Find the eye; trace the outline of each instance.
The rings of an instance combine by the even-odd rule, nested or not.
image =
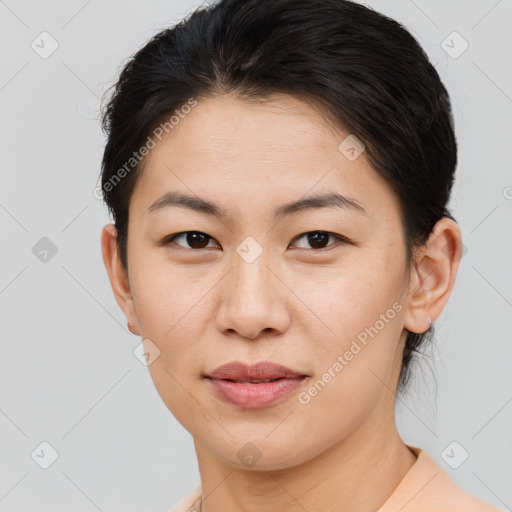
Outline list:
[[[199,250],[208,248],[208,242],[215,239],[205,233],[197,231],[187,231],[174,234],[167,237],[160,244],[164,246],[175,244],[182,248],[187,249]],[[311,248],[318,250],[324,249],[335,244],[326,245],[331,237],[332,238],[342,243],[346,243],[350,242],[346,238],[336,234],[324,231],[313,231],[302,234],[294,240],[306,239],[306,243],[310,244]],[[179,239],[184,239],[188,247],[176,242]],[[309,249],[309,247],[298,247],[302,249]]]
[[[162,245],[168,245],[174,243],[179,246],[186,249],[203,249],[207,248],[208,240],[213,240],[213,238],[206,234],[202,232],[196,231],[185,231],[187,232],[177,233],[168,237],[162,241]],[[190,247],[185,247],[179,244],[174,241],[181,238],[183,238]]]
[[[305,238],[307,243],[311,245],[313,249],[324,249],[330,238],[331,237],[343,243],[348,241],[343,237],[330,232],[322,231],[313,231],[302,234],[294,240],[299,240]],[[308,247],[299,247],[302,248],[308,249]],[[331,244],[326,247],[328,247],[335,244]]]

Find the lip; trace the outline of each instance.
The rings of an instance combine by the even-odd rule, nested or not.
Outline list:
[[[219,367],[212,372],[205,376],[218,396],[227,402],[244,409],[256,409],[270,406],[275,404],[283,399],[298,387],[307,379],[308,375],[291,369],[273,362],[265,361],[251,365],[238,361],[234,361]],[[272,382],[254,383],[246,381],[253,380],[264,380],[267,379],[280,379]]]

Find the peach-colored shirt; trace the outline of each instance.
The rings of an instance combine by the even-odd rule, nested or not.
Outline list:
[[[440,467],[428,453],[417,447],[407,445],[417,458],[415,463],[404,477],[391,495],[376,512],[504,512],[471,494],[458,485],[446,471]],[[199,507],[199,497],[201,493],[201,485],[198,486],[173,507],[170,512],[196,512],[191,506]]]

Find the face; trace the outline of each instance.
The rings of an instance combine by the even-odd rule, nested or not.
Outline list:
[[[160,396],[178,421],[209,451],[233,466],[241,466],[241,452],[253,450],[263,456],[257,468],[278,469],[301,463],[362,430],[368,435],[387,410],[391,414],[393,396],[387,388],[396,385],[405,338],[404,325],[409,278],[399,205],[388,183],[370,167],[365,152],[350,151],[349,133],[329,125],[317,109],[291,96],[275,95],[273,103],[256,105],[228,96],[201,100],[152,151],[130,201],[128,247],[129,300],[122,307],[151,353],[160,353],[148,367]],[[263,361],[275,362],[307,377],[298,380],[292,390],[273,403],[262,398],[245,399],[239,385],[239,404],[225,399],[207,376],[220,366],[233,360],[251,364]],[[160,200],[167,193],[187,195],[217,205],[217,213]],[[310,202],[282,213],[285,206],[311,197],[338,194],[338,201]]]

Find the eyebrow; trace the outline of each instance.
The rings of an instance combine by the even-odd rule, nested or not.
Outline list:
[[[308,210],[324,208],[340,208],[349,211],[353,211],[368,215],[362,204],[357,200],[335,192],[329,192],[327,193],[317,194],[284,204],[274,210],[274,217],[277,218],[291,215]],[[192,196],[179,192],[169,191],[154,202],[148,208],[148,213],[160,210],[166,207],[178,207],[191,209],[204,214],[225,218],[228,216],[228,211],[219,205],[196,196]]]

